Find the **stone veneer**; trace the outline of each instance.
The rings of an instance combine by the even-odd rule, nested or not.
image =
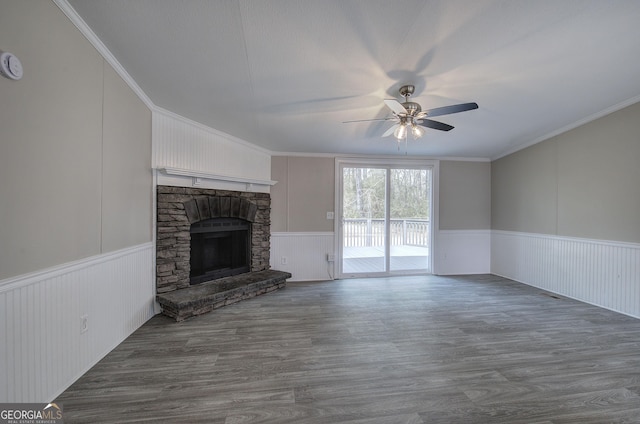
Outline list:
[[[199,315],[210,312],[215,309],[286,287],[286,278],[291,278],[291,273],[273,270],[265,270],[221,278],[212,282],[195,285],[187,289],[176,290],[157,295],[157,300],[161,304],[163,314],[180,321]]]
[[[156,255],[156,285],[158,294],[169,292],[190,287],[190,227],[192,223],[211,218],[222,217],[233,217],[251,221],[251,246],[250,271],[255,272],[269,269],[270,249],[270,195],[266,193],[243,192],[168,186],[157,186],[157,232]]]

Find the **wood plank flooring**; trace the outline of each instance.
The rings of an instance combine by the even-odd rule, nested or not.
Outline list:
[[[55,400],[63,404],[66,423],[128,423],[132,422],[237,424],[244,423],[431,423],[640,423],[640,320],[564,298],[555,298],[534,288],[494,276],[455,277],[429,276],[347,280],[309,283],[288,283],[288,288],[179,323],[156,315]]]

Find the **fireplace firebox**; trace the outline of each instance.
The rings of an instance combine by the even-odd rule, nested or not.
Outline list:
[[[250,244],[251,222],[238,218],[211,218],[191,224],[190,232],[191,236],[190,275],[190,284],[193,285],[224,277],[250,272]]]

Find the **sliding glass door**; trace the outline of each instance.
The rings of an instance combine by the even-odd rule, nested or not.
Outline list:
[[[432,167],[423,165],[388,165],[375,163],[339,162],[337,167],[339,184],[338,249],[338,272],[341,277],[349,277],[431,272],[431,262]]]

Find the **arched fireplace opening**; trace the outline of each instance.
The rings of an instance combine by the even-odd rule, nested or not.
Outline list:
[[[249,221],[238,218],[211,218],[191,224],[190,232],[191,236],[190,251],[190,284],[193,285],[220,278],[250,272],[250,247],[251,225]]]

